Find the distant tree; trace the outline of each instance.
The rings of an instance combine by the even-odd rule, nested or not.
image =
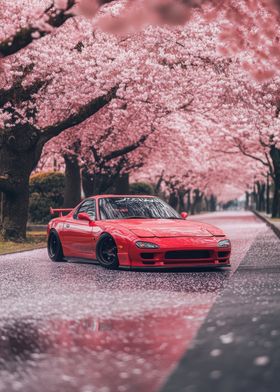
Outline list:
[[[129,189],[129,193],[132,194],[141,194],[152,195],[154,194],[154,190],[152,186],[152,185],[149,184],[144,182],[138,182],[130,184]]]

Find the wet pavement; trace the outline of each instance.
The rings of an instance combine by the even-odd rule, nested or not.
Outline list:
[[[229,281],[222,293],[217,299],[199,332],[193,341],[192,346],[185,354],[163,388],[161,392],[207,392],[211,390],[218,392],[252,391],[257,392],[278,392],[280,381],[279,363],[280,359],[280,241],[270,228],[264,233],[259,234],[234,275]]]
[[[247,260],[245,256],[256,239],[265,238],[270,231],[265,224],[249,212],[217,213],[202,216],[198,219],[222,227],[233,242],[232,269],[223,271],[144,272],[136,271],[107,271],[96,265],[71,263],[50,263],[45,249],[0,257],[0,391],[39,391],[124,392],[157,391],[164,385],[194,340],[198,331],[216,300],[219,293],[224,292],[237,273],[233,274],[242,261],[247,269],[252,264],[267,263],[274,269],[276,261],[274,256],[260,246],[257,256]]]

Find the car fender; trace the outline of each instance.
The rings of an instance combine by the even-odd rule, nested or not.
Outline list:
[[[131,260],[129,256],[129,249],[131,245],[137,238],[131,231],[122,227],[117,228],[111,226],[107,226],[100,234],[97,240],[97,244],[101,235],[106,234],[110,235],[115,241],[117,246],[119,262],[120,266],[126,266],[126,267],[131,265]]]
[[[48,236],[50,232],[53,228],[58,234],[59,235],[61,230],[63,227],[63,223],[65,222],[58,218],[54,218],[48,223],[47,230],[47,234]]]

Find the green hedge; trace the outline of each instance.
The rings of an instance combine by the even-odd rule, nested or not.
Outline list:
[[[142,182],[137,182],[129,185],[129,193],[132,194],[140,194],[152,195],[154,194],[154,190],[152,186],[150,184]]]
[[[36,223],[47,223],[52,217],[49,212],[50,207],[59,208],[63,206],[63,198],[64,190],[65,178],[63,173],[50,171],[48,172],[39,173],[33,175],[30,180],[30,190],[29,213],[29,221]]]

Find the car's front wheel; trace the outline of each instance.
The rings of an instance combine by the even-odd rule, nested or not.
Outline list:
[[[96,251],[97,259],[100,264],[104,267],[110,269],[114,269],[118,268],[119,264],[118,256],[117,251],[117,246],[114,240],[110,235],[106,234],[102,234],[97,244]]]
[[[51,231],[48,238],[48,245],[47,243],[48,254],[51,260],[57,262],[64,261],[64,258],[62,246],[58,235],[55,231]]]

